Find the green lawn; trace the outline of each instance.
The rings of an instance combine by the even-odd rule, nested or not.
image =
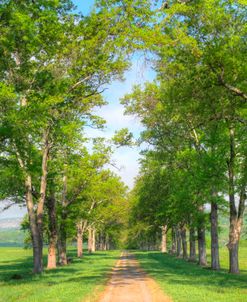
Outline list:
[[[74,250],[70,250],[70,256],[74,257],[72,263],[66,267],[61,267],[55,270],[50,271],[46,271],[40,276],[32,276],[32,263],[31,250],[25,250],[21,248],[14,248],[10,247],[6,248],[0,247],[0,302],[24,301],[29,302],[37,302],[41,301],[64,302],[84,301],[88,296],[92,297],[102,289],[107,279],[108,273],[120,255],[120,251],[98,252],[92,255],[85,254],[82,260],[76,259]],[[13,275],[21,276],[21,279],[17,280],[12,279]]]
[[[244,243],[240,248],[240,259],[241,275],[231,275],[227,273],[228,263],[228,257],[227,248],[221,248],[221,258],[222,272],[215,272],[205,268],[201,268],[197,265],[185,261],[169,255],[165,255],[158,252],[135,252],[136,255],[145,271],[149,273],[159,284],[164,291],[172,298],[174,302],[247,302],[247,247]]]
[[[92,255],[85,254],[82,260],[75,258],[75,250],[70,250],[69,256],[73,257],[73,261],[68,267],[61,267],[52,271],[46,271],[40,276],[32,276],[32,263],[31,250],[25,250],[21,248],[0,247],[0,302],[24,301],[27,302],[51,301],[58,302],[71,302],[76,301],[81,302],[86,300],[90,297],[92,302],[102,288],[103,289],[108,273],[120,255],[120,251],[102,252],[98,252]],[[163,290],[176,302],[247,302],[247,246],[242,244],[240,251],[240,263],[242,270],[240,275],[231,275],[227,273],[228,261],[228,255],[226,247],[221,249],[221,258],[222,272],[214,272],[169,255],[165,255],[158,252],[142,252],[136,251],[135,253],[142,266],[160,285]],[[18,280],[11,279],[15,275],[22,278]]]

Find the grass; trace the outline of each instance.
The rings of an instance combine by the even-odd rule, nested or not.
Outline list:
[[[0,247],[0,302],[37,302],[41,301],[66,302],[74,302],[93,301],[98,294],[104,287],[111,268],[120,255],[120,251],[98,252],[92,255],[85,254],[84,259],[77,259],[73,248],[69,250],[69,256],[73,257],[73,261],[70,265],[50,271],[45,271],[41,276],[34,276],[32,273],[32,254],[31,250],[25,250],[21,248],[5,247]],[[241,244],[240,251],[240,259],[241,275],[231,275],[227,273],[228,265],[228,253],[226,248],[221,248],[221,265],[222,269],[219,273],[206,268],[202,268],[197,265],[169,255],[165,255],[158,252],[144,252],[136,251],[135,253],[140,262],[141,266],[159,283],[161,288],[176,302],[247,302],[247,246],[246,241]],[[13,279],[14,275],[21,278],[17,280]]]
[[[247,302],[247,246],[245,242],[240,248],[240,259],[241,275],[231,275],[227,272],[228,268],[228,255],[226,247],[220,249],[222,271],[218,272],[213,271],[207,268],[201,268],[196,264],[187,262],[182,259],[178,259],[167,254],[162,254],[158,252],[135,252],[137,257],[145,271],[157,281],[162,289],[172,298],[174,302]]]
[[[116,260],[120,256],[120,251],[98,252],[92,255],[85,254],[83,259],[76,259],[75,254],[75,250],[71,249],[69,252],[69,257],[75,257],[70,265],[64,267],[60,267],[54,270],[46,271],[41,276],[34,276],[32,273],[32,254],[31,250],[25,250],[21,248],[14,248],[10,247],[6,248],[0,247],[0,302],[9,302],[21,301],[30,302],[48,301],[57,302],[80,302],[91,297],[90,301],[92,301],[94,296],[104,287],[109,273]],[[12,279],[14,275],[22,278],[17,280]]]

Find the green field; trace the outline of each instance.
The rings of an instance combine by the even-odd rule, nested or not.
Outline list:
[[[5,247],[0,247],[0,302],[24,301],[26,302],[53,301],[58,302],[89,301],[94,301],[94,299],[103,288],[105,284],[111,268],[120,255],[120,251],[98,252],[92,255],[85,254],[84,259],[76,259],[74,249],[69,249],[69,255],[73,260],[71,264],[66,267],[61,267],[55,270],[50,271],[46,271],[40,276],[36,276],[32,275],[32,258],[31,250],[25,250],[21,248]],[[207,268],[202,268],[197,265],[169,255],[156,252],[145,252],[135,251],[135,253],[145,271],[157,281],[166,294],[170,296],[174,302],[247,302],[247,246],[246,241],[243,241],[240,250],[240,259],[241,275],[231,275],[227,273],[228,261],[228,253],[226,248],[221,248],[221,262],[222,270],[219,272],[214,272]]]
[[[55,270],[50,271],[46,271],[40,276],[32,276],[32,263],[31,250],[25,250],[21,248],[5,247],[0,247],[0,302],[24,301],[29,302],[49,301],[56,302],[65,302],[83,301],[90,296],[93,302],[93,298],[103,287],[107,279],[109,271],[120,255],[120,251],[98,252],[92,255],[85,254],[84,259],[76,259],[75,254],[75,250],[71,249],[68,256],[74,257],[72,263],[65,267],[61,267]],[[16,277],[21,279],[15,280]]]
[[[220,272],[215,272],[207,268],[201,268],[197,265],[169,255],[165,255],[158,252],[137,252],[135,253],[145,271],[149,273],[159,284],[164,291],[172,298],[174,302],[247,302],[247,245],[245,240],[240,247],[240,261],[241,275],[231,275],[227,273],[228,263],[228,252],[226,247],[222,248],[220,252],[222,271]]]

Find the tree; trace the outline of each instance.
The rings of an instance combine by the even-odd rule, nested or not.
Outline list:
[[[106,17],[101,11],[93,12],[88,18],[72,13],[73,6],[71,1],[50,1],[46,3],[42,1],[3,1],[0,11],[1,19],[1,50],[0,71],[2,84],[1,89],[12,91],[12,97],[1,119],[2,133],[1,139],[4,149],[8,151],[7,157],[16,157],[26,194],[26,203],[28,210],[33,243],[34,263],[34,273],[42,273],[43,221],[45,200],[47,193],[47,176],[49,172],[50,154],[52,148],[56,148],[57,129],[69,120],[82,121],[84,125],[90,121],[98,123],[102,122],[92,114],[92,107],[103,104],[100,94],[102,86],[119,76],[127,66],[125,59],[125,50],[121,43],[116,47],[116,39],[117,35]]]
[[[144,39],[144,45],[156,54],[155,69],[157,73],[157,79],[156,83],[146,85],[144,90],[139,87],[135,88],[133,94],[128,96],[123,100],[128,112],[138,115],[141,119],[146,128],[142,139],[152,144],[157,151],[173,154],[172,160],[176,159],[180,152],[191,152],[195,154],[185,169],[193,174],[198,206],[198,212],[207,201],[211,200],[212,268],[219,269],[217,222],[217,207],[223,200],[218,197],[226,192],[226,173],[228,173],[228,186],[230,206],[230,228],[229,237],[230,273],[239,273],[237,253],[246,196],[246,189],[244,169],[246,160],[246,153],[242,134],[246,124],[245,110],[246,106],[244,74],[246,70],[242,63],[245,59],[244,56],[246,28],[245,23],[246,7],[243,2],[234,3],[227,1],[220,2],[212,0],[207,2],[203,1],[180,3],[173,0],[167,10],[159,12],[156,26],[151,27],[152,36],[147,35]],[[240,196],[240,203],[236,205],[236,195]],[[153,38],[154,33],[159,37],[159,42]],[[204,241],[204,234],[198,237]],[[150,49],[150,41],[154,42]],[[238,152],[234,151],[238,145]],[[199,219],[201,225],[203,220]]]

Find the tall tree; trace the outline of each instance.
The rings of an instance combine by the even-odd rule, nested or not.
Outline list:
[[[1,89],[10,89],[14,95],[14,101],[9,102],[1,121],[3,146],[8,152],[8,156],[16,157],[16,162],[18,163],[26,193],[26,204],[28,210],[33,243],[34,263],[34,273],[42,273],[43,221],[45,200],[47,193],[47,178],[49,167],[51,149],[57,145],[56,131],[70,119],[80,120],[84,123],[99,121],[92,113],[92,107],[103,104],[100,94],[103,85],[120,76],[122,72],[127,66],[125,59],[125,49],[117,39],[118,35],[107,17],[100,11],[94,12],[88,17],[73,14],[73,6],[71,1],[34,1],[10,1],[3,1],[0,9],[1,23],[1,47],[0,71],[2,84]]]
[[[144,45],[156,54],[155,67],[157,74],[157,84],[147,84],[144,91],[138,87],[134,89],[134,93],[123,100],[128,112],[138,115],[147,129],[143,136],[144,140],[152,144],[157,151],[166,152],[173,155],[172,160],[181,157],[181,152],[190,152],[195,155],[188,161],[183,162],[182,168],[193,174],[194,196],[199,208],[211,200],[212,268],[219,269],[217,222],[217,208],[222,200],[216,196],[223,195],[226,191],[225,175],[228,175],[228,187],[230,218],[229,243],[230,267],[230,273],[238,273],[238,246],[243,218],[246,196],[246,176],[244,172],[246,159],[246,153],[243,133],[246,133],[246,91],[244,75],[246,73],[245,60],[246,38],[246,6],[243,2],[221,1],[209,0],[211,1],[190,1],[182,3],[173,0],[165,9],[158,12],[156,25],[149,28],[154,33],[143,38]],[[204,241],[204,235],[199,232],[199,238]],[[155,41],[154,34],[160,38]],[[204,230],[204,225],[199,228]]]

